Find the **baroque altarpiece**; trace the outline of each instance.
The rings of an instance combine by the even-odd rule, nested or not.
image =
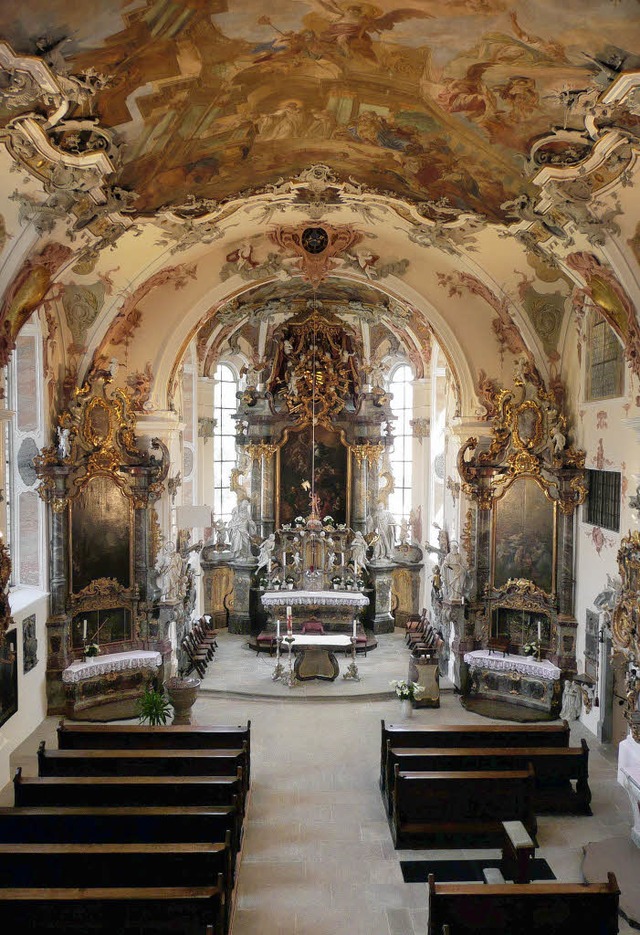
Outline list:
[[[574,613],[574,528],[576,507],[586,499],[584,452],[570,444],[566,418],[552,392],[547,391],[537,373],[524,363],[516,374],[514,390],[498,389],[491,401],[491,434],[489,439],[469,438],[458,452],[458,467],[464,490],[471,502],[463,543],[475,569],[474,587],[464,617],[459,615],[452,645],[461,678],[463,656],[478,647],[498,646],[518,656],[532,649],[538,660],[550,660],[566,678],[576,674],[576,619]],[[494,696],[523,693],[523,703],[541,701],[544,693],[553,692],[544,705],[554,710],[558,707],[561,680],[545,685],[534,678],[517,685],[511,675],[502,686],[496,672],[474,671],[475,689]]]
[[[274,329],[260,370],[253,370],[236,412],[238,465],[231,478],[238,503],[230,524],[237,526],[243,513],[251,526],[251,542],[234,542],[233,528],[229,540],[206,544],[201,554],[205,588],[205,608],[221,624],[228,620],[231,632],[256,633],[264,621],[260,600],[260,587],[355,587],[359,571],[367,577],[359,583],[368,593],[367,623],[376,633],[392,631],[395,616],[417,610],[422,553],[416,544],[395,545],[394,526],[399,522],[388,512],[388,500],[394,484],[387,457],[393,441],[393,418],[390,401],[374,368],[367,366],[363,347],[355,330],[335,314],[311,301]],[[256,545],[274,536],[267,570],[259,568]],[[360,537],[365,538],[368,554],[366,574],[355,554]],[[321,524],[329,518],[330,534],[303,530],[309,520]]]

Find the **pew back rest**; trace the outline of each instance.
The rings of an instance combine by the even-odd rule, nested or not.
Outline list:
[[[579,932],[583,935],[615,935],[618,930],[618,904],[620,892],[614,874],[609,873],[607,883],[593,884],[541,883],[482,885],[458,884],[436,884],[432,874],[429,878],[429,935],[440,935],[445,924],[450,927],[450,935],[499,935],[526,935],[543,932],[547,935],[566,935],[570,932]]]

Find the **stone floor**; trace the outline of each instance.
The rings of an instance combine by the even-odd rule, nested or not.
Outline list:
[[[356,935],[425,935],[427,928],[427,885],[403,883],[399,860],[448,857],[452,851],[394,851],[378,785],[380,719],[399,720],[399,705],[386,686],[384,695],[369,698],[351,694],[352,686],[341,681],[323,687],[333,701],[283,687],[279,697],[225,697],[224,691],[204,691],[195,706],[195,718],[200,724],[252,721],[252,784],[233,935],[333,935],[345,932]],[[616,781],[615,751],[601,746],[579,723],[572,727],[572,743],[585,736],[590,748],[590,771],[594,814],[590,817],[539,817],[539,856],[545,857],[559,880],[582,882],[583,844],[629,833],[631,816],[627,795]],[[453,691],[443,691],[441,709],[415,711],[417,723],[476,723],[479,717],[464,711]],[[33,775],[38,740],[55,741],[56,718],[48,718],[15,753],[12,761]],[[223,641],[207,682],[235,685],[239,671],[227,672],[232,650],[223,653]],[[268,657],[246,657],[246,672],[270,684]],[[404,659],[397,636],[388,640],[387,651],[400,661]],[[465,851],[464,856],[497,856],[497,851]],[[363,674],[373,660],[378,650],[362,661]],[[633,930],[621,919],[620,932],[626,935]],[[11,800],[10,788],[2,793],[3,804]],[[405,676],[404,665],[390,677]]]

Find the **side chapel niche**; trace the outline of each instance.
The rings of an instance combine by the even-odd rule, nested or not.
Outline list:
[[[230,630],[245,633],[257,632],[264,623],[256,575],[257,545],[273,533],[277,541],[270,574],[304,589],[311,565],[326,588],[338,577],[344,582],[348,574],[349,548],[355,534],[362,533],[371,545],[366,588],[369,597],[368,624],[376,633],[393,630],[392,600],[394,573],[400,566],[411,574],[413,586],[408,589],[417,604],[422,553],[418,546],[397,546],[381,534],[381,519],[394,483],[386,461],[393,441],[390,401],[381,385],[381,371],[367,361],[357,332],[319,302],[300,300],[293,315],[274,329],[266,346],[262,370],[253,370],[238,405],[236,446],[239,466],[232,474],[232,487],[238,499],[238,511],[246,510],[251,518],[253,537],[244,547],[230,533],[230,541],[205,545],[200,561],[205,571],[205,606],[224,623],[215,601],[233,571],[233,606],[227,606]],[[295,524],[312,517],[316,521],[331,517],[335,547],[329,561],[329,551],[322,548],[312,558],[295,546]]]
[[[476,503],[476,581],[466,620],[460,627],[453,647],[459,663],[465,652],[488,645],[490,639],[509,646],[511,653],[521,654],[526,643],[539,642],[539,656],[556,664],[566,677],[576,674],[576,627],[573,580],[575,508],[585,500],[584,453],[569,444],[567,422],[552,393],[547,391],[537,373],[524,364],[516,371],[514,391],[499,389],[493,397],[492,437],[482,447],[474,437],[467,440],[458,454],[458,466],[465,493]]]
[[[65,692],[61,674],[71,663],[82,658],[85,644],[98,643],[101,654],[143,649],[159,650],[166,665],[172,652],[165,626],[161,625],[151,603],[157,597],[153,564],[155,548],[152,504],[163,492],[168,465],[168,451],[156,438],[150,445],[161,453],[159,458],[138,448],[134,434],[135,419],[126,390],[110,389],[110,377],[100,377],[76,390],[72,405],[58,417],[57,444],[44,449],[34,462],[40,480],[39,493],[50,509],[50,567],[51,613],[47,622],[48,644],[47,683],[49,713],[62,713],[72,701],[77,713],[83,705],[94,706],[114,692],[135,695],[149,675],[147,670],[113,673],[102,682],[91,679]]]

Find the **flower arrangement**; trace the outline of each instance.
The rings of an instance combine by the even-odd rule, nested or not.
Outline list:
[[[93,657],[98,656],[100,652],[100,648],[98,644],[94,642],[87,644],[84,648],[84,653],[85,657]]]
[[[295,582],[295,578],[292,575],[288,574],[287,576],[286,574],[285,582],[288,584],[292,584]]]
[[[524,644],[522,648],[524,655],[530,656],[539,655],[541,646],[540,647],[540,642],[537,638]]]
[[[331,579],[332,584],[337,584],[339,585],[341,583],[342,579],[340,575],[333,575]]]
[[[296,526],[303,526],[305,525],[305,521],[303,517],[302,516],[299,516],[295,517],[294,522]]]
[[[402,700],[418,700],[425,690],[424,686],[419,685],[418,683],[402,679],[403,680],[393,680],[389,683],[391,687],[393,687],[397,696]]]
[[[333,526],[334,524],[334,520],[332,516],[328,515],[323,518],[323,524],[329,526]]]

